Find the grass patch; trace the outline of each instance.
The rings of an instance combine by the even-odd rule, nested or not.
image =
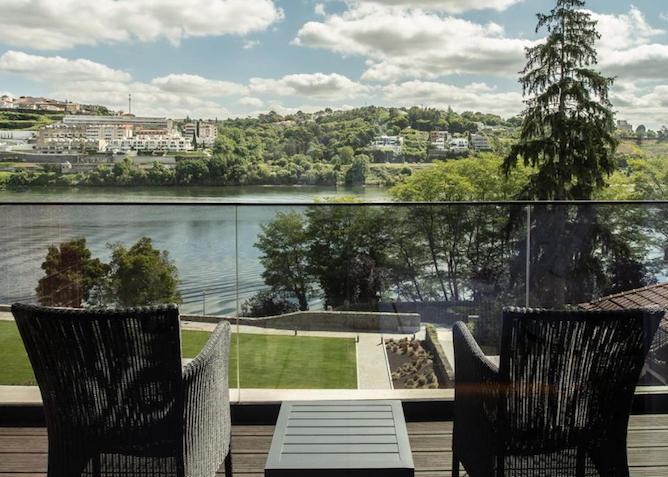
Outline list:
[[[0,324],[0,361],[2,364],[0,367],[0,385],[35,385],[35,378],[31,366],[15,323],[3,321]]]
[[[241,388],[300,389],[353,389],[357,387],[355,339],[305,337],[241,334],[240,336]],[[15,323],[2,321],[0,327],[0,385],[35,385],[35,379],[26,353]],[[194,358],[209,338],[209,332],[182,331],[182,353],[185,358]],[[230,386],[235,388],[237,380],[237,335],[233,333],[230,354]]]

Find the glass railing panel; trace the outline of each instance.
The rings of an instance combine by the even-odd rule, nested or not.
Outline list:
[[[544,204],[531,206],[530,306],[552,308],[572,307],[582,309],[603,310],[626,309],[653,306],[667,308],[668,300],[668,204],[612,203],[597,204],[586,203],[582,204]],[[657,332],[640,385],[668,385],[668,321],[664,321]]]
[[[9,304],[18,302],[71,307],[123,307],[179,303],[183,320],[183,356],[192,359],[201,349],[214,325],[200,317],[206,315],[229,316],[233,324],[236,311],[236,279],[235,210],[233,206],[162,205],[26,205],[0,206],[1,244],[0,304]],[[0,384],[34,384],[34,378],[25,376],[26,357],[14,324],[9,321],[0,321],[3,335],[10,336],[14,347],[3,350],[18,369],[15,374],[8,366],[6,376],[0,376]],[[235,367],[231,367],[230,386],[237,387]]]
[[[310,222],[312,213],[334,210],[328,207],[284,206],[251,206],[240,205],[238,209],[239,267],[240,339],[240,382],[243,389],[355,389],[357,385],[355,334],[338,329],[328,310],[317,278],[314,243],[317,235],[324,237],[328,233],[318,234],[315,225]],[[336,264],[331,261],[327,268],[335,271]]]
[[[454,355],[451,329],[456,321],[465,321],[489,353],[497,355],[500,332],[500,311],[503,306],[524,304],[526,279],[524,262],[526,212],[523,206],[493,205],[372,205],[324,203],[307,206],[239,206],[239,267],[242,322],[241,369],[241,387],[260,388],[434,389],[454,386]]]

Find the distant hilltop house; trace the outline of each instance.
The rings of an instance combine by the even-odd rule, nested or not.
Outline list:
[[[449,148],[452,153],[459,154],[467,153],[469,150],[469,143],[468,139],[464,138],[453,138],[449,143]]]
[[[429,134],[429,139],[430,143],[435,150],[441,152],[447,150],[447,145],[451,137],[449,131],[431,131]]]
[[[5,95],[1,96],[0,97],[0,109],[14,109],[17,107],[12,97]]]
[[[382,135],[384,136],[379,136],[374,139],[372,146],[379,149],[390,150],[396,154],[400,153],[404,142],[404,138],[400,136],[392,136]]]
[[[194,150],[192,139],[183,136],[174,127],[173,121],[165,118],[143,117],[138,117],[130,115],[100,116],[69,115],[64,117],[62,122],[44,127],[38,132],[36,146],[37,150],[44,153],[84,153],[91,152],[124,153],[135,151],[145,151],[155,153],[178,152],[188,152]]]
[[[77,113],[81,111],[81,104],[40,97],[22,96],[13,100],[14,109],[20,109],[40,111],[60,113]]]
[[[488,140],[488,139],[485,135],[477,134],[471,134],[471,147],[477,152],[485,152],[492,151],[492,147]]]
[[[108,112],[107,108],[95,105],[86,105],[73,102],[67,100],[63,101],[41,97],[22,96],[17,99],[7,95],[0,96],[0,97],[0,109],[13,109],[51,113],[76,114],[97,114],[101,112]]]
[[[617,123],[617,130],[618,130],[623,133],[628,134],[633,134],[634,130],[633,127],[628,121],[624,120],[618,120]]]

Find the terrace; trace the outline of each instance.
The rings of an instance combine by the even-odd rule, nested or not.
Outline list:
[[[508,203],[277,204],[177,203],[7,203],[0,205],[0,250],[5,271],[0,279],[1,302],[37,302],[36,288],[45,271],[40,268],[49,247],[84,236],[93,255],[105,262],[112,258],[106,244],[119,242],[129,246],[143,236],[152,237],[155,248],[168,252],[179,273],[179,290],[182,301],[183,357],[192,359],[199,351],[218,320],[229,320],[233,329],[229,374],[233,422],[234,475],[262,475],[280,403],[287,400],[398,399],[403,402],[416,471],[421,476],[450,475],[455,368],[451,327],[457,320],[466,322],[489,355],[498,354],[500,308],[504,306],[556,307],[567,304],[591,309],[606,299],[646,285],[667,282],[665,252],[668,227],[668,202]],[[0,308],[0,475],[46,475],[46,440],[39,392],[11,315]],[[668,475],[668,396],[665,339],[654,346],[636,393],[628,443],[632,476]],[[271,287],[271,266],[295,267],[309,272],[308,311],[283,310],[268,317],[242,316],[257,293]],[[285,262],[280,248],[255,246],[281,228],[266,228],[282,217],[301,217],[299,241],[304,249],[291,250],[293,260]],[[566,218],[565,236],[573,248],[555,248],[558,234],[551,228],[557,216]],[[634,260],[610,253],[610,235],[628,245]],[[418,361],[424,350],[432,364],[401,374],[400,365]],[[594,270],[584,274],[574,264],[586,249]],[[568,258],[562,265],[544,259],[554,249]],[[595,223],[607,223],[611,234],[598,233]],[[278,256],[271,264],[267,257],[271,252]],[[651,302],[651,292],[639,294]],[[288,302],[297,303],[297,296],[288,296]]]

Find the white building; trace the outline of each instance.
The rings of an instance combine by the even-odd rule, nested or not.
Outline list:
[[[400,136],[388,136],[384,135],[382,136],[376,137],[372,144],[373,147],[384,150],[389,150],[397,154],[401,152],[401,147],[403,146],[404,138]]]
[[[465,138],[454,138],[449,143],[449,148],[451,152],[456,153],[463,153],[468,152],[469,148],[469,141]]]

